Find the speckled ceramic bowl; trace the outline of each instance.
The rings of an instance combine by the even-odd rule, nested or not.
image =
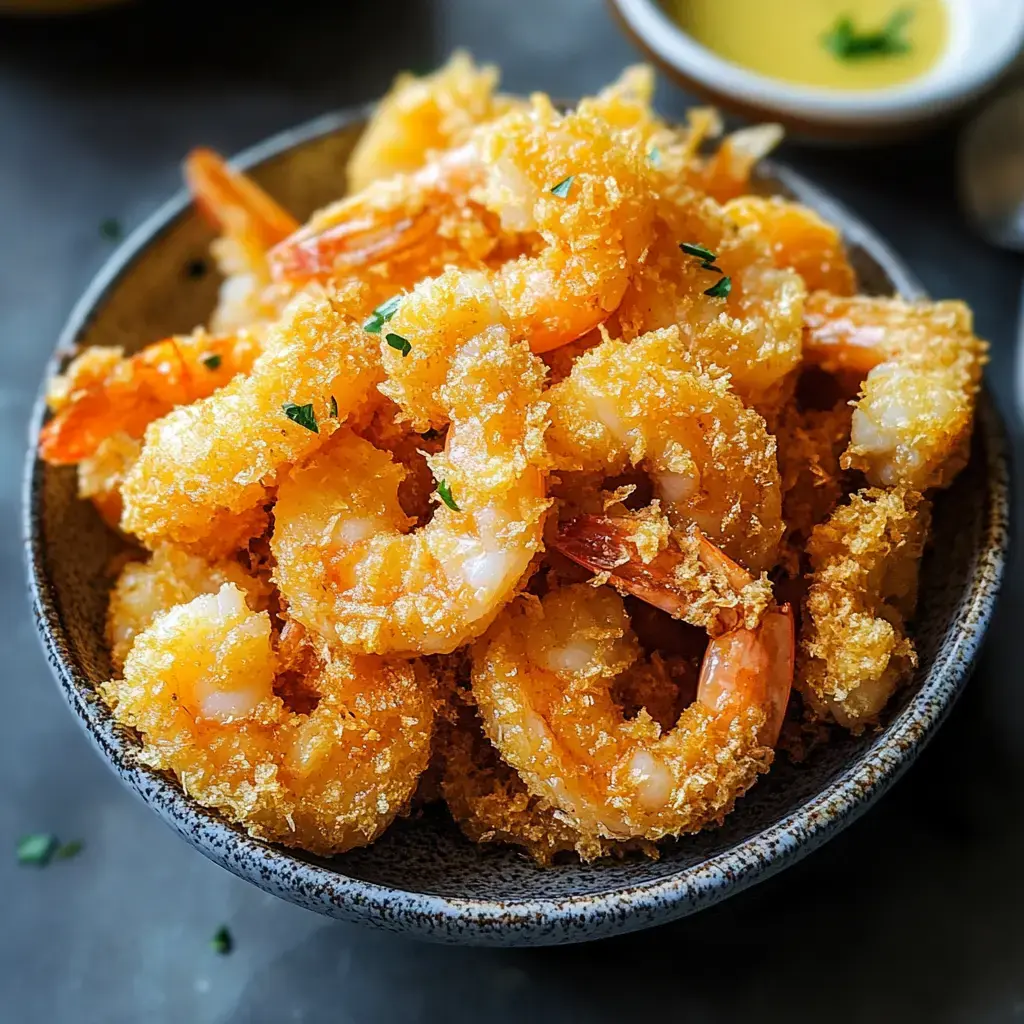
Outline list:
[[[446,942],[509,945],[569,943],[635,930],[684,916],[738,892],[799,859],[853,821],[907,767],[936,729],[964,685],[991,613],[1007,546],[1008,484],[1001,429],[990,402],[983,400],[971,465],[936,505],[936,543],[925,564],[917,635],[922,667],[879,732],[841,739],[799,769],[782,761],[744,798],[722,828],[669,845],[657,863],[644,859],[542,870],[510,850],[476,846],[465,840],[440,810],[415,820],[399,821],[376,845],[327,861],[259,842],[188,799],[174,781],[138,765],[134,740],[117,727],[93,689],[110,671],[102,630],[109,581],[105,568],[119,546],[88,504],[76,501],[74,471],[46,467],[29,451],[24,498],[29,588],[44,649],[67,701],[105,760],[134,791],[180,835],[215,862],[275,895],[317,912]],[[217,280],[195,270],[206,257],[210,233],[183,192],[174,198],[126,241],[77,304],[48,371],[52,373],[78,345],[122,345],[129,349],[205,320],[214,302]],[[297,215],[304,216],[339,193],[346,158],[362,127],[364,112],[328,116],[257,146],[237,161]],[[765,188],[794,194],[843,226],[866,291],[920,296],[921,286],[877,237],[845,211],[795,175],[780,168],[765,172]],[[30,426],[35,439],[45,414],[40,401]]]

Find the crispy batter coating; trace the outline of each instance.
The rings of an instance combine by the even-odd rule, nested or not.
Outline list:
[[[155,619],[177,605],[187,603],[202,594],[216,594],[225,583],[232,583],[245,593],[247,603],[255,612],[267,608],[271,589],[262,579],[247,572],[237,561],[228,559],[210,562],[169,545],[163,545],[156,549],[147,562],[130,561],[122,569],[111,592],[106,627],[112,662],[116,670],[120,671],[137,635],[149,627]]]
[[[387,95],[381,100],[349,159],[347,170],[349,191],[355,194],[377,180],[420,168],[436,153],[466,142],[476,126],[491,120],[522,102],[513,98],[494,94],[500,74],[494,65],[476,65],[468,53],[457,49],[442,67],[421,78],[408,73],[398,75]]]
[[[874,722],[891,695],[907,680],[917,663],[916,651],[905,627],[916,607],[919,564],[930,525],[930,504],[917,493],[868,489],[857,493],[812,532],[807,547],[813,571],[804,607],[804,622],[796,684],[819,717],[829,717],[855,732]]]
[[[803,305],[807,290],[796,272],[776,267],[768,248],[755,230],[738,230],[720,208],[703,194],[686,191],[672,195],[669,184],[665,185],[666,196],[657,202],[656,234],[642,265],[637,269],[616,313],[617,329],[626,340],[657,329],[677,326],[693,358],[704,367],[716,366],[730,373],[734,390],[749,404],[759,405],[773,400],[782,380],[800,364],[802,345]],[[683,244],[698,245],[714,254],[714,269],[679,247]],[[725,298],[707,292],[726,276],[731,285]]]
[[[850,445],[843,457],[843,467],[862,470],[874,486],[899,487],[921,491],[948,486],[968,460],[975,405],[988,345],[974,335],[971,311],[961,302],[906,303],[898,299],[859,298],[841,299],[822,294],[813,296],[807,307],[805,343],[808,357],[831,371],[859,371],[863,376],[862,392],[853,416]]]
[[[550,443],[557,470],[619,474],[634,465],[645,469],[673,526],[684,528],[693,523],[728,554],[756,573],[773,566],[782,532],[781,501],[775,439],[769,435],[763,419],[731,393],[727,380],[701,371],[686,352],[678,328],[669,328],[626,342],[608,339],[578,358],[568,378],[549,390],[552,423]]]
[[[542,600],[523,595],[512,604],[473,652],[473,691],[487,736],[532,792],[556,806],[579,831],[596,837],[657,839],[698,830],[721,819],[771,762],[773,752],[757,738],[766,718],[764,707],[741,698],[713,710],[697,702],[686,709],[673,729],[665,733],[646,711],[627,721],[611,696],[611,683],[642,657],[619,596],[612,590],[583,584],[552,591]]]
[[[168,540],[213,558],[231,552],[266,527],[264,505],[279,472],[316,450],[338,428],[348,414],[375,400],[380,371],[377,350],[350,311],[355,296],[336,297],[308,294],[296,299],[267,337],[265,348],[249,374],[238,376],[210,397],[179,408],[147,428],[142,452],[124,480],[122,528],[150,547]],[[317,432],[285,415],[285,404],[311,405]],[[332,396],[339,407],[337,418],[330,414]]]
[[[802,205],[776,197],[744,195],[728,201],[724,207],[725,214],[740,227],[751,226],[768,246],[776,266],[793,270],[800,275],[809,291],[826,291],[839,296],[853,295],[856,288],[856,277],[850,264],[838,229],[825,221],[814,211]]]
[[[124,678],[106,683],[101,690],[121,723],[137,730],[142,738],[141,760],[155,768],[174,772],[188,794],[242,825],[253,835],[327,856],[372,842],[406,807],[429,757],[433,715],[433,691],[422,663],[349,656],[324,650],[311,652],[304,685],[315,695],[315,707],[303,712],[291,710],[273,688],[279,671],[286,669],[272,643],[269,616],[248,609],[243,592],[229,582],[217,594],[203,595],[173,608],[138,635],[124,665]]]
[[[550,503],[546,496],[547,451],[543,439],[548,404],[542,399],[543,366],[524,344],[512,341],[485,276],[451,270],[441,278],[422,283],[403,303],[390,326],[412,345],[408,357],[384,344],[388,382],[384,387],[419,429],[450,424],[444,451],[429,460],[439,487],[439,502],[430,523],[411,533],[397,494],[403,471],[388,456],[354,435],[342,431],[330,447],[291,473],[279,488],[272,545],[277,561],[275,579],[293,614],[300,623],[350,650],[378,653],[447,653],[483,632],[504,605],[520,588],[534,555],[541,549],[544,517]]]
[[[801,556],[813,528],[826,519],[844,495],[844,484],[840,458],[848,444],[853,410],[847,402],[841,402],[830,410],[801,410],[792,404],[785,408],[776,432],[783,501],[782,508],[786,531],[782,547],[782,560],[791,575],[800,573]]]

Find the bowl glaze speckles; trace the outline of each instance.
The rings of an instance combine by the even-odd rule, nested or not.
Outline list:
[[[511,850],[475,846],[464,839],[440,810],[398,822],[374,846],[327,861],[259,842],[188,799],[175,782],[138,764],[134,740],[119,729],[93,689],[110,671],[102,636],[110,560],[120,546],[88,504],[76,500],[74,470],[49,468],[37,460],[33,441],[28,455],[24,496],[29,588],[44,649],[67,701],[105,760],[144,801],[188,842],[217,863],[275,895],[320,913],[446,942],[500,945],[556,944],[594,939],[670,921],[717,902],[796,861],[849,824],[909,765],[941,721],[965,683],[992,611],[1007,548],[1008,480],[1000,423],[987,398],[981,404],[972,460],[952,490],[936,502],[936,543],[924,566],[918,630],[921,665],[913,684],[891,710],[883,731],[840,739],[800,768],[781,761],[741,802],[722,828],[668,845],[657,863],[642,859],[541,870]],[[196,261],[205,259],[211,235],[183,193],[174,198],[126,241],[75,308],[48,372],[56,372],[76,345],[122,345],[130,349],[207,319],[218,282],[195,273]],[[344,163],[364,124],[365,110],[325,117],[250,150],[237,161],[297,215],[303,218],[340,191]],[[795,195],[842,226],[866,291],[920,296],[920,286],[881,241],[847,212],[791,172],[776,167],[763,172],[762,188]],[[46,412],[40,400],[30,428],[34,440]]]

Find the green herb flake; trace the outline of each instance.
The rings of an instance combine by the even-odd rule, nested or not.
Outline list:
[[[457,512],[462,511],[452,496],[450,487],[447,482],[442,480],[437,485],[436,490],[441,499],[447,507],[453,511]]]
[[[656,168],[661,166],[661,156],[660,149],[655,145],[648,154],[648,160],[652,166],[656,167]]]
[[[201,361],[206,368],[211,371],[215,371],[220,368],[222,361],[221,355],[214,353],[213,353],[202,356]]]
[[[717,257],[715,253],[702,246],[692,243],[680,243],[679,248],[686,254],[698,258],[703,262],[712,264]]]
[[[903,33],[915,14],[912,6],[897,9],[882,27],[874,30],[859,30],[849,15],[840,16],[829,31],[822,36],[822,45],[839,60],[856,60],[869,57],[891,56],[907,52],[911,46]]]
[[[291,402],[286,402],[281,407],[288,418],[297,424],[315,433],[319,433],[318,426],[312,403],[301,405]]]
[[[411,343],[404,337],[394,333],[387,333],[385,339],[388,345],[401,353],[403,357],[408,356],[412,349]]]
[[[732,285],[731,278],[727,276],[723,276],[722,278],[709,288],[704,291],[705,295],[716,298],[725,298],[730,294]]]
[[[214,933],[210,940],[210,948],[217,954],[222,956],[230,954],[233,950],[234,944],[233,938],[227,926],[223,925]]]
[[[566,198],[571,188],[575,175],[571,174],[549,189],[550,193],[560,198]]]
[[[119,221],[115,218],[110,217],[103,220],[99,226],[99,232],[102,237],[109,241],[116,241],[121,239],[123,235],[123,230]]]
[[[335,396],[331,394],[330,398],[329,409],[329,414],[331,418],[338,419],[338,405]]]
[[[383,326],[395,315],[402,300],[403,296],[399,294],[394,296],[374,309],[373,314],[363,323],[363,329],[369,333],[379,334]]]
[[[39,833],[22,836],[17,843],[17,856],[19,864],[43,867],[50,862],[58,845],[57,837],[51,834]]]
[[[79,840],[72,840],[59,846],[53,854],[53,859],[58,860],[65,860],[70,859],[78,855],[84,849],[84,843]]]

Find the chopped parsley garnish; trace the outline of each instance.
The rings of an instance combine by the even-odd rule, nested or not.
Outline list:
[[[227,926],[223,925],[214,933],[210,940],[210,946],[213,951],[219,955],[227,955],[231,953],[234,945],[232,936]]]
[[[856,60],[868,57],[888,56],[908,52],[910,45],[903,32],[914,15],[913,7],[904,7],[895,11],[881,28],[873,30],[859,30],[849,15],[840,16],[832,27],[822,38],[822,45],[839,60]]]
[[[405,357],[411,352],[412,347],[410,342],[404,337],[394,333],[387,333],[385,339],[388,345],[392,348],[398,351]]]
[[[550,193],[560,198],[566,198],[571,188],[575,175],[571,174],[549,189]]]
[[[394,296],[374,309],[373,314],[363,323],[363,329],[369,333],[379,334],[382,328],[396,313],[403,296],[399,294]]]
[[[84,843],[79,840],[72,840],[59,846],[52,857],[57,860],[66,860],[74,857],[84,849]]]
[[[716,258],[716,254],[704,247],[697,244],[689,243],[680,243],[679,248],[686,254],[697,258],[706,263],[713,263]]]
[[[730,294],[732,285],[731,278],[727,276],[723,276],[713,285],[704,291],[704,295],[717,298],[725,298]]]
[[[461,511],[454,499],[451,493],[450,487],[447,482],[442,480],[437,485],[436,489],[441,499],[447,507],[453,511],[457,512]]]
[[[660,149],[656,146],[649,151],[648,158],[649,162],[655,167],[660,167],[661,163],[661,158]]]
[[[281,407],[288,418],[297,424],[315,433],[319,433],[318,426],[312,403],[301,405],[291,402],[286,402]]]
[[[23,836],[17,843],[17,855],[19,864],[43,867],[49,863],[58,845],[57,837],[51,834],[40,833]]]
[[[330,395],[329,414],[331,418],[338,419],[338,407],[336,399],[334,395]]]
[[[202,356],[200,361],[211,371],[215,371],[221,366],[222,360],[221,355],[214,353],[213,353]]]
[[[100,235],[105,239],[111,241],[117,241],[122,237],[123,233],[122,227],[119,221],[115,218],[106,218],[100,223],[99,228]]]

